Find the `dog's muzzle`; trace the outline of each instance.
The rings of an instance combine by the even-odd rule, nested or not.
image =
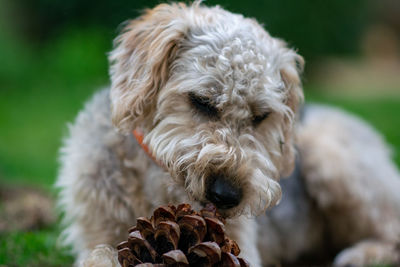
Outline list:
[[[235,186],[227,179],[222,177],[211,177],[207,186],[206,198],[220,209],[229,209],[234,207],[238,205],[242,198],[242,189]]]

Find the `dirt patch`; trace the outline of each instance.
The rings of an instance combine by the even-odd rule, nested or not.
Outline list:
[[[25,187],[8,186],[0,185],[0,233],[15,230],[32,230],[41,228],[55,222],[55,218],[53,206],[53,199],[42,191],[35,188]]]

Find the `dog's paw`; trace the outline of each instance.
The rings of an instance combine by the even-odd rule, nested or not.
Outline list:
[[[392,266],[400,263],[400,257],[399,252],[396,248],[396,246],[390,243],[386,243],[375,241],[364,241],[344,250],[336,256],[333,266],[338,267],[358,267],[375,265],[379,264],[379,265],[383,264]]]
[[[95,247],[88,256],[79,266],[84,267],[121,267],[121,266],[118,261],[118,254],[116,249],[108,245],[103,244]]]

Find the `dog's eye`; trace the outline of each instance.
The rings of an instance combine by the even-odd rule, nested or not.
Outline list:
[[[192,104],[198,111],[210,117],[217,117],[218,115],[218,109],[214,106],[211,103],[210,99],[209,99],[205,97],[199,96],[193,93],[189,93],[189,97]]]
[[[260,115],[255,115],[252,120],[253,125],[256,126],[257,126],[263,121],[267,118],[268,118],[271,112],[265,112],[264,114]]]

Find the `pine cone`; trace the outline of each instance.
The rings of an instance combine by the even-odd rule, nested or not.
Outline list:
[[[190,208],[190,204],[182,204],[177,207],[171,205],[166,207],[160,207],[154,211],[153,215],[150,220],[143,217],[137,218],[137,225],[129,230],[128,240],[121,243],[117,246],[118,252],[118,259],[122,267],[138,266],[143,267],[171,266],[175,267],[198,266],[212,266],[241,267],[250,265],[244,259],[237,257],[240,252],[238,245],[226,236],[224,226],[225,220],[217,213],[216,209],[212,204],[208,205],[198,213]]]

